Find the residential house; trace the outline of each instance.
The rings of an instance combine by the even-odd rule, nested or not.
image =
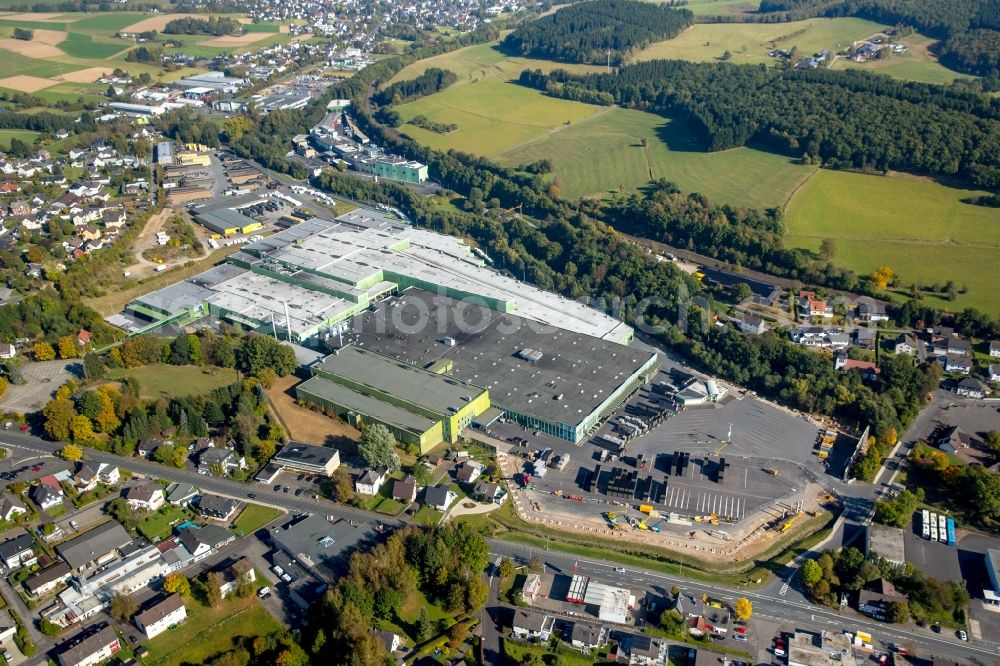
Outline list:
[[[245,578],[251,582],[256,582],[256,573],[249,559],[245,557],[241,558],[219,571],[220,586],[219,587],[220,595],[224,598],[236,592],[239,586],[241,579]]]
[[[994,340],[990,341],[988,349],[989,356],[993,358],[1000,358],[1000,340]]]
[[[221,471],[223,475],[229,475],[245,467],[245,458],[237,455],[235,451],[231,449],[212,446],[203,450],[199,456],[198,473],[205,475],[210,475],[217,471]]]
[[[476,500],[484,502],[502,503],[508,494],[497,484],[487,481],[481,480],[476,483],[473,489],[472,496]]]
[[[186,608],[180,595],[175,593],[156,603],[143,612],[136,615],[134,619],[136,626],[144,633],[147,638],[152,638],[166,631],[171,627],[184,621],[187,617]]]
[[[440,486],[429,486],[425,488],[424,503],[425,504],[441,511],[446,511],[456,498],[456,494],[448,488]]]
[[[13,571],[25,567],[29,567],[35,564],[38,560],[37,556],[33,550],[34,540],[30,534],[23,533],[16,537],[7,540],[0,545],[0,559],[9,571]]]
[[[658,666],[666,663],[665,656],[666,644],[647,635],[619,631],[615,630],[609,633],[609,639],[616,645],[617,663],[639,666]]]
[[[103,225],[107,228],[117,229],[124,225],[126,221],[126,216],[123,208],[110,208],[103,211],[101,218]]]
[[[201,514],[210,518],[221,521],[228,521],[234,514],[238,508],[239,504],[236,500],[216,495],[206,494],[202,494],[198,501],[198,509]]]
[[[143,483],[128,487],[124,496],[129,505],[133,510],[144,511],[157,511],[164,503],[165,499],[163,489],[158,485],[150,483]]]
[[[764,319],[761,317],[744,311],[742,318],[737,325],[742,332],[758,335],[763,333],[766,329],[766,325]]]
[[[570,640],[572,646],[584,652],[588,652],[602,646],[606,643],[606,630],[601,626],[597,626],[580,622],[575,622],[571,631]]]
[[[815,292],[802,290],[799,295],[799,306],[804,314],[812,321],[818,318],[830,318],[834,315],[832,305],[825,300],[817,298]]]
[[[972,369],[972,362],[969,357],[962,355],[955,355],[950,354],[938,358],[938,361],[943,367],[946,372],[962,374],[969,374]]]
[[[1000,382],[1000,364],[991,364],[988,369],[988,377],[991,382]]]
[[[92,335],[90,332],[82,328],[77,334],[76,340],[78,345],[82,347],[85,347],[91,343]]]
[[[832,349],[839,349],[846,348],[850,343],[850,337],[843,329],[813,326],[795,328],[790,335],[795,343],[809,348]]]
[[[390,656],[400,648],[401,644],[401,639],[399,635],[393,632],[386,630],[380,630],[375,633],[376,640],[380,643],[385,653]]]
[[[17,350],[15,346],[9,343],[4,342],[0,342],[0,359],[11,359],[15,358],[17,354]]]
[[[64,562],[60,561],[55,564],[44,569],[34,574],[25,580],[23,584],[29,595],[36,598],[44,596],[57,589],[59,585],[68,581],[71,575],[71,569],[69,565]]]
[[[377,495],[385,479],[388,470],[384,466],[379,468],[366,470],[355,482],[355,489],[358,494],[373,496]]]
[[[2,502],[0,502],[0,520],[7,522],[11,522],[19,515],[27,514],[27,509],[18,502],[9,498],[4,497]]]
[[[848,358],[845,354],[839,352],[835,359],[835,369],[845,372],[856,372],[861,375],[863,379],[871,381],[876,378],[880,371],[874,362],[852,359]]]
[[[120,479],[120,472],[118,467],[105,463],[87,462],[82,464],[81,468],[73,478],[74,487],[81,493],[91,491],[99,483],[110,486],[119,483]]]
[[[121,651],[122,646],[118,634],[115,629],[106,623],[89,627],[75,637],[64,642],[57,649],[57,657],[59,666],[92,666],[108,660],[114,655]]]
[[[897,355],[901,354],[914,355],[918,348],[918,343],[915,337],[908,333],[902,333],[895,341],[894,351]]]
[[[549,615],[532,611],[526,609],[518,608],[515,612],[512,628],[512,632],[515,638],[532,641],[547,642],[552,633],[555,619]]]
[[[861,327],[854,330],[852,333],[853,342],[855,346],[865,349],[874,349],[876,341],[877,332],[873,329],[865,327]]]
[[[956,355],[965,356],[972,356],[972,346],[970,341],[966,339],[958,337],[950,337],[947,342],[947,349],[946,353],[950,356]]]
[[[871,322],[888,321],[889,317],[886,313],[884,304],[873,301],[864,301],[857,304],[856,310],[857,316],[861,321]]]
[[[954,389],[955,393],[961,396],[979,399],[985,398],[990,392],[990,388],[980,380],[974,378],[966,377],[957,382]]]
[[[159,446],[173,443],[169,440],[147,438],[139,442],[136,452],[141,458],[150,458]]]
[[[95,241],[101,238],[102,234],[100,230],[95,226],[91,224],[88,224],[77,228],[77,236],[86,241]]]
[[[192,555],[192,562],[198,561],[206,557],[213,551],[235,540],[235,534],[217,525],[206,525],[200,528],[189,528],[182,530],[178,538],[181,543]]]
[[[934,441],[935,445],[943,451],[954,454],[959,450],[971,446],[976,440],[963,431],[957,426],[947,426],[935,435]]]
[[[70,540],[56,546],[57,552],[71,567],[77,573],[115,560],[118,556],[118,551],[132,543],[132,538],[117,521],[110,520]]]
[[[458,467],[456,471],[456,477],[460,482],[469,484],[473,483],[481,476],[483,469],[483,465],[475,461],[469,460]]]
[[[182,507],[188,506],[198,495],[198,491],[193,485],[185,483],[174,483],[167,487],[166,494],[166,500],[172,505]]]
[[[10,202],[8,205],[8,213],[12,216],[28,216],[31,212],[31,208],[29,204],[26,200],[20,199]]]
[[[62,504],[63,496],[62,488],[57,480],[49,474],[39,479],[39,484],[32,486],[29,492],[29,496],[42,510],[48,510]]]
[[[392,497],[395,500],[411,503],[416,500],[417,486],[416,480],[412,476],[408,476],[401,480],[397,480],[393,482]]]
[[[905,601],[906,597],[898,592],[891,583],[883,578],[879,578],[865,586],[859,593],[858,604],[859,612],[879,620],[887,619],[889,604],[900,601]]]

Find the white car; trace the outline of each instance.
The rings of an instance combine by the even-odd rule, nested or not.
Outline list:
[[[958,638],[963,641],[967,641],[968,639],[967,633],[963,630],[959,630],[957,633]]]
[[[777,657],[784,657],[786,653],[783,647],[777,646],[779,647],[775,647],[774,651],[774,655]]]
[[[625,571],[626,571],[624,567],[615,567],[614,571],[617,573],[625,573]]]

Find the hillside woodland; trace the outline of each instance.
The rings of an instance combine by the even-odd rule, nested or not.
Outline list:
[[[502,44],[504,48],[519,55],[548,58],[567,61],[605,64],[610,49],[611,64],[619,64],[625,61],[632,52],[639,50],[654,42],[674,37],[692,24],[693,16],[689,10],[634,0],[597,0],[577,3],[522,26],[506,37]]]

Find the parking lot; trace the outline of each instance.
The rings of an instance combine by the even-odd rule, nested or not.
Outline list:
[[[20,369],[26,383],[19,385],[10,384],[0,400],[0,410],[7,412],[28,413],[41,410],[53,396],[57,388],[70,379],[82,375],[82,364],[78,361],[69,361],[56,360],[40,362],[24,362]]]

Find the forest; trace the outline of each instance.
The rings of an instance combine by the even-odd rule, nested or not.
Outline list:
[[[769,69],[763,66],[657,60],[622,67],[614,74],[571,75],[561,69],[545,75],[539,71],[522,71],[520,83],[556,97],[606,105],[611,103],[686,119],[692,132],[710,152],[749,144],[786,155],[817,158],[828,167],[909,171],[964,178],[976,187],[1000,188],[1000,102],[977,94],[939,86],[902,82],[863,72],[850,71]]]
[[[761,14],[782,13],[790,20],[818,16],[855,16],[894,25],[909,26],[931,37],[942,40],[938,47],[938,55],[942,63],[958,71],[983,76],[1000,77],[1000,21],[1000,3],[988,0],[761,0],[760,9]]]
[[[567,61],[603,64],[607,62],[609,49],[612,64],[618,65],[626,61],[630,54],[654,42],[672,38],[692,24],[694,15],[688,10],[636,0],[600,0],[576,3],[521,26],[505,38],[502,45],[505,49],[518,55],[557,59]]]
[[[231,18],[210,16],[206,19],[191,17],[184,17],[171,20],[167,23],[162,32],[166,34],[199,35],[201,34],[218,36],[235,34],[241,30],[239,20]]]
[[[414,79],[397,82],[376,93],[373,97],[373,101],[380,105],[392,105],[401,104],[417,98],[440,92],[456,82],[458,78],[454,72],[438,68],[430,68]]]

